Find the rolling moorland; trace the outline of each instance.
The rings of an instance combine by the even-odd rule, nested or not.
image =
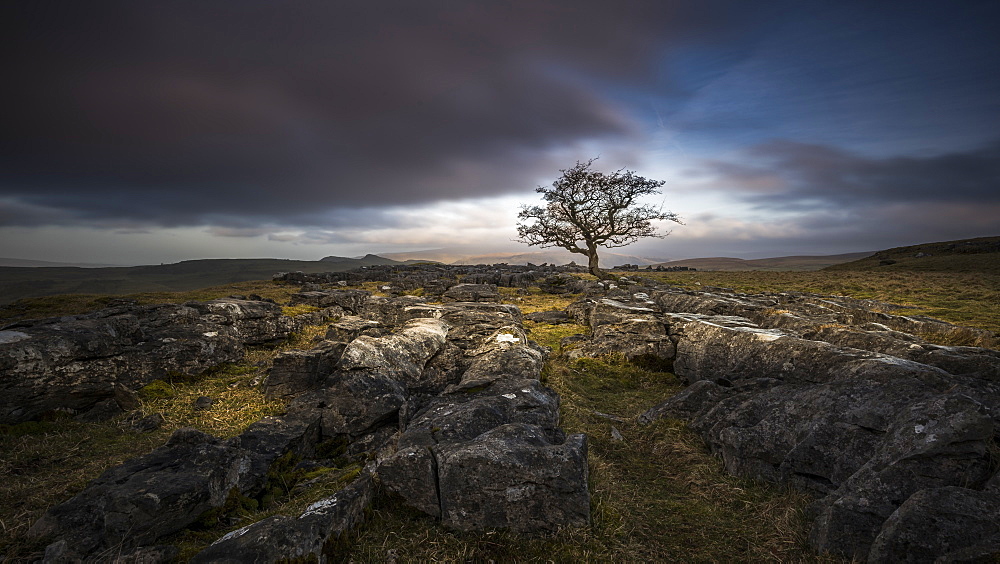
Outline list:
[[[827,267],[854,261],[871,256],[872,252],[860,252],[836,255],[816,256],[797,256],[777,257],[761,259],[744,259],[729,257],[718,257],[687,259],[660,263],[652,266],[673,267],[685,267],[694,268],[700,271],[809,271],[820,270]]]
[[[0,304],[6,304],[22,298],[62,294],[128,294],[142,292],[180,292],[245,281],[269,279],[274,273],[284,271],[300,271],[308,273],[327,272],[339,272],[374,264],[396,264],[400,262],[372,255],[357,259],[331,256],[319,261],[302,261],[278,259],[209,259],[184,261],[180,263],[129,267],[93,268],[67,267],[0,267]]]
[[[749,260],[722,257],[660,263],[664,266],[686,266],[698,268],[698,272],[679,272],[657,275],[678,286],[712,285],[750,292],[804,291],[873,299],[913,307],[915,313],[995,331],[1000,327],[1000,236],[975,239],[924,244],[890,249],[872,253],[853,253],[829,256],[804,256]],[[370,254],[361,258],[327,257],[317,262],[274,259],[212,259],[185,261],[177,264],[106,268],[52,268],[0,267],[0,320],[81,312],[102,307],[119,295],[141,294],[140,303],[176,302],[178,293],[188,292],[192,299],[209,299],[234,293],[229,285],[270,279],[276,272],[301,271],[306,273],[341,272],[366,265],[407,264],[426,262],[405,254],[392,255],[401,261]],[[976,301],[985,307],[969,308],[969,301]]]
[[[581,257],[567,252],[548,251],[516,254],[502,253],[484,254],[456,248],[408,253],[387,253],[383,256],[370,254],[360,258],[326,257],[318,261],[304,261],[280,259],[214,259],[192,260],[171,264],[119,267],[80,266],[9,259],[0,259],[0,306],[24,298],[63,294],[128,294],[142,292],[169,292],[188,291],[225,284],[266,279],[278,271],[301,271],[307,273],[340,272],[367,265],[410,264],[430,261],[451,264],[543,264],[563,264]],[[766,270],[809,271],[865,257],[872,253],[856,253],[828,256],[800,256],[750,260],[731,258],[690,259],[665,263],[633,256],[607,253],[601,263],[618,265],[627,264],[695,267],[700,270],[723,270],[727,271]]]
[[[466,561],[470,560],[573,561],[597,560],[644,561],[840,561],[836,558],[811,554],[805,544],[805,510],[812,499],[797,491],[726,475],[719,460],[709,455],[700,438],[679,421],[664,420],[647,427],[636,424],[633,417],[683,388],[673,374],[611,358],[571,360],[554,353],[544,369],[545,383],[560,393],[562,426],[569,432],[589,435],[593,526],[530,539],[501,531],[459,534],[386,497],[375,506],[367,523],[352,534],[341,551],[345,561]],[[0,554],[12,563],[37,558],[39,548],[21,535],[46,507],[70,496],[107,468],[159,445],[178,427],[191,426],[222,437],[234,436],[260,416],[282,412],[281,402],[263,400],[258,384],[271,359],[283,350],[309,347],[324,327],[311,327],[280,344],[253,349],[244,361],[216,369],[199,377],[167,382],[166,393],[145,393],[139,414],[163,413],[166,424],[152,433],[136,435],[125,418],[95,424],[63,419],[0,428],[0,451],[12,454],[0,464],[0,496],[9,501],[0,510]],[[907,315],[927,315],[963,325],[1000,332],[1000,237],[885,250],[854,262],[814,272],[677,272],[649,274],[659,280],[687,288],[724,287],[747,292],[810,292],[850,296],[899,304]],[[292,514],[340,484],[333,472],[310,491],[289,490],[270,507],[244,510],[237,525],[220,523],[182,532],[175,541],[186,555],[192,554],[223,532],[274,513]],[[178,302],[253,293],[286,304],[297,288],[269,281],[270,271],[262,279],[181,292],[156,291],[125,296],[140,303]],[[115,296],[70,295],[23,299],[0,310],[0,318],[9,320],[80,313],[106,306]],[[532,288],[527,295],[505,292],[504,299],[526,312],[564,309],[576,296],[554,296]],[[554,326],[525,322],[535,340],[560,352],[560,339],[587,328],[571,324]],[[211,412],[192,409],[192,401],[201,396],[218,398]],[[959,332],[949,344],[1000,347],[998,341],[966,343]],[[611,421],[594,413],[614,413],[621,421]],[[378,284],[366,284],[365,288],[376,292]],[[622,441],[612,436],[612,422]],[[286,306],[289,315],[303,312]]]

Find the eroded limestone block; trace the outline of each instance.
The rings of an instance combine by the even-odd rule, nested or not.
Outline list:
[[[436,448],[442,523],[462,531],[498,527],[524,532],[552,530],[565,526],[587,526],[590,521],[590,499],[587,484],[587,441],[585,435],[570,435],[562,444],[553,444],[539,427],[522,424],[508,424],[485,433],[472,441],[444,444]]]

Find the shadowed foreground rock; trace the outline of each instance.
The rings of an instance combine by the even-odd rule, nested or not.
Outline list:
[[[288,352],[277,359],[263,389],[269,396],[290,398],[287,414],[256,422],[238,437],[224,441],[190,429],[177,431],[164,447],[111,469],[75,497],[50,509],[31,529],[30,534],[50,540],[46,562],[105,558],[113,551],[130,559],[162,560],[175,553],[161,539],[196,523],[216,523],[244,503],[268,504],[279,486],[285,491],[294,486],[292,466],[337,468],[346,473],[365,465],[358,477],[335,495],[317,502],[299,516],[274,516],[229,533],[194,558],[198,562],[275,562],[286,559],[329,560],[336,551],[338,537],[361,521],[374,493],[375,477],[410,504],[460,531],[496,526],[529,533],[589,523],[586,438],[578,434],[567,438],[558,427],[558,396],[537,380],[548,351],[527,340],[516,307],[491,303],[430,304],[416,297],[374,298],[366,293],[309,291],[301,300],[369,315],[386,331],[375,336],[362,329],[349,342],[321,341],[313,350]]]
[[[572,357],[588,356],[617,350],[630,358],[653,357],[671,367],[690,387],[639,416],[643,422],[669,416],[689,421],[731,473],[795,485],[821,497],[813,506],[814,522],[809,540],[816,549],[862,560],[926,559],[927,554],[1000,551],[995,537],[976,538],[974,543],[953,533],[954,511],[933,517],[935,509],[925,502],[919,503],[923,535],[933,536],[934,520],[940,518],[942,541],[933,548],[919,548],[918,533],[906,529],[917,517],[891,517],[912,497],[927,491],[960,492],[959,499],[978,499],[981,504],[991,503],[992,495],[980,495],[998,466],[990,451],[1000,422],[1000,352],[970,347],[947,347],[930,344],[913,333],[943,334],[955,328],[940,321],[872,312],[876,304],[843,298],[794,294],[745,295],[723,292],[691,292],[656,288],[610,298],[582,300],[568,309],[575,319],[592,327],[590,338],[566,340]],[[917,515],[916,509],[907,509],[902,516]]]
[[[115,393],[116,386],[132,390],[171,373],[196,375],[221,364],[241,360],[245,351],[244,345],[258,344],[286,337],[309,322],[318,323],[330,312],[322,311],[295,318],[282,315],[281,307],[271,302],[236,299],[221,299],[207,302],[189,302],[181,305],[125,306],[110,308],[89,314],[16,323],[0,330],[0,415],[0,423],[12,424],[34,419],[58,411],[77,414],[86,419],[108,418],[128,408]],[[86,412],[96,407],[103,413],[91,418]]]
[[[995,560],[1000,539],[1000,492],[978,491],[954,486],[921,490],[908,498],[886,521],[869,554],[869,560],[875,562],[902,561],[901,554],[910,562],[934,561],[941,562],[971,562]]]
[[[335,495],[312,504],[298,517],[278,515],[270,517],[227,534],[191,559],[191,563],[215,563],[242,564],[248,562],[274,562],[313,559],[317,562],[324,561],[335,552],[334,543],[345,533],[364,520],[364,510],[372,502],[374,491],[371,463],[354,481]]]
[[[339,537],[361,520],[379,482],[383,490],[459,531],[498,527],[529,533],[589,523],[586,436],[565,434],[558,426],[559,397],[538,380],[547,352],[527,339],[517,307],[485,301],[475,288],[455,288],[451,297],[480,301],[436,304],[414,296],[378,297],[356,290],[302,292],[295,300],[343,316],[313,349],[280,355],[263,387],[268,396],[288,399],[288,414],[256,423],[239,437],[224,441],[190,430],[179,430],[164,447],[108,471],[77,496],[49,510],[30,531],[49,540],[46,562],[107,558],[111,550],[133,560],[165,561],[177,553],[162,537],[201,521],[219,519],[244,499],[265,503],[292,466],[333,468],[356,478],[335,495],[320,501],[300,515],[272,517],[230,533],[194,558],[200,562],[270,562],[292,558],[326,560],[335,558]],[[569,306],[565,315],[532,316],[539,323],[573,321],[590,326],[590,333],[565,340],[570,358],[613,353],[672,369],[689,387],[639,416],[642,423],[666,417],[686,419],[731,473],[787,484],[814,494],[810,541],[815,550],[873,562],[983,561],[1000,554],[1000,479],[996,449],[1000,418],[1000,351],[933,345],[920,335],[945,335],[958,329],[937,320],[884,313],[891,306],[846,298],[800,294],[745,295],[723,290],[688,292],[643,281],[584,282],[552,269],[482,269],[464,272],[467,284],[531,283],[590,296]],[[150,308],[159,325],[128,310],[23,324],[0,332],[0,369],[29,383],[13,393],[36,411],[50,408],[40,397],[47,382],[81,381],[80,396],[107,383],[122,386],[121,371],[104,370],[139,350],[150,354],[149,335],[203,335],[190,344],[159,337],[159,352],[215,346],[226,355],[236,355],[245,338],[261,339],[273,332],[244,325],[268,318],[238,314],[236,305]],[[388,280],[395,289],[426,288],[425,294],[441,296],[458,285],[456,271],[438,265],[317,275],[284,274],[288,281]],[[43,376],[31,376],[11,359],[23,359]],[[72,397],[59,405],[82,410]],[[212,362],[196,355],[191,367]]]
[[[521,423],[500,426],[466,442],[447,443],[434,450],[438,475],[441,519],[446,525],[462,530],[474,530],[501,527],[523,532],[554,530],[566,526],[584,526],[590,523],[590,500],[587,488],[587,444],[585,435],[573,435],[562,441],[554,441],[540,427]]]

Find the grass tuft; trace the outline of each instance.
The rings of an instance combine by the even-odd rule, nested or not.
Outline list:
[[[911,316],[924,315],[956,324],[992,331],[996,335],[970,339],[962,336],[960,326],[951,336],[947,332],[921,336],[932,342],[945,345],[969,342],[982,347],[1000,350],[1000,311],[1000,273],[991,271],[969,272],[931,272],[899,270],[853,271],[847,270],[826,270],[811,272],[690,272],[652,273],[647,276],[666,283],[698,291],[706,286],[731,288],[738,292],[752,293],[793,291],[822,294],[848,296],[859,299],[871,299],[902,306],[886,313]]]
[[[293,317],[318,311],[322,308],[306,304],[298,304],[294,306],[286,306],[282,307],[282,314],[286,316]]]

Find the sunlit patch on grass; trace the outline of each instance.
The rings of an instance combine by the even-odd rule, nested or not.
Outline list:
[[[298,304],[294,306],[286,306],[282,307],[282,314],[286,316],[294,317],[318,311],[322,308],[306,304]]]
[[[692,290],[702,290],[707,286],[724,287],[747,293],[776,292],[801,292],[847,296],[858,299],[870,299],[904,306],[885,312],[897,315],[926,316],[953,323],[1000,333],[1000,274],[993,272],[973,272],[867,271],[830,270],[809,272],[680,272],[643,274],[660,281]],[[953,335],[946,331],[921,336],[929,341],[944,345],[971,344],[1000,350],[1000,337],[971,339],[958,328]]]

